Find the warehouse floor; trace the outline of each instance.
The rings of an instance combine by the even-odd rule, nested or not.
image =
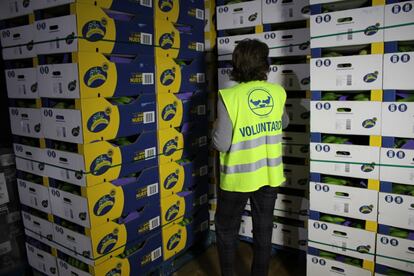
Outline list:
[[[269,275],[286,276],[299,276],[306,275],[306,264],[304,254],[300,255],[293,253],[280,250],[275,256],[273,256],[271,261]],[[188,263],[173,275],[176,276],[186,276],[190,275],[195,276],[211,276],[220,275],[219,265],[216,246],[214,245],[209,247],[207,251],[197,258]],[[239,276],[249,275],[252,253],[251,244],[244,242],[240,242],[239,251],[238,249],[237,256],[236,275]]]

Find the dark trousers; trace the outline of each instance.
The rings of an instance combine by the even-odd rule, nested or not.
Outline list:
[[[217,244],[222,276],[229,276],[234,274],[235,252],[237,247],[239,230],[241,221],[241,217],[248,199],[250,198],[253,226],[253,260],[251,270],[251,276],[268,276],[269,265],[271,254],[271,243],[273,224],[273,212],[276,198],[277,198],[276,188],[265,186],[254,192],[243,193],[239,192],[230,192],[219,189],[217,203],[217,208],[215,217]]]

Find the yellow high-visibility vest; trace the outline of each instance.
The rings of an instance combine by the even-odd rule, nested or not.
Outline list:
[[[286,97],[286,92],[280,85],[269,83],[265,81],[253,81],[245,83],[241,83],[230,88],[220,90],[219,92],[229,114],[233,128],[233,134],[231,146],[228,152],[220,153],[220,188],[227,191],[246,192],[255,191],[266,185],[274,187],[278,186],[285,181],[283,170],[282,157],[282,118]]]

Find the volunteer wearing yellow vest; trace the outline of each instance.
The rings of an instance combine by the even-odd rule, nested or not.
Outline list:
[[[269,50],[267,45],[257,40],[247,40],[240,41],[233,52],[232,61],[233,65],[232,79],[240,83],[230,88],[219,90],[218,115],[213,131],[213,144],[220,152],[220,187],[218,191],[217,208],[215,217],[217,242],[221,271],[222,275],[233,275],[234,269],[235,253],[242,214],[248,199],[250,200],[253,224],[253,261],[250,275],[259,276],[268,274],[271,249],[271,241],[273,225],[273,213],[276,197],[276,187],[284,182],[282,158],[282,129],[289,123],[284,111],[284,106],[286,98],[285,90],[279,85],[266,82],[269,69],[268,55]]]

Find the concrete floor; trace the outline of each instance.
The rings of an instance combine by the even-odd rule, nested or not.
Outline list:
[[[272,257],[270,267],[269,276],[275,275],[280,276],[306,276],[306,261],[303,253],[301,256],[296,253],[288,252],[290,251],[279,250],[276,255]],[[209,249],[197,258],[183,266],[180,270],[173,274],[175,276],[211,276],[220,275],[219,264],[216,246],[213,245],[208,248]],[[251,245],[246,242],[241,242],[236,256],[237,258],[236,275],[239,276],[248,276],[249,274],[252,257],[252,252]]]

